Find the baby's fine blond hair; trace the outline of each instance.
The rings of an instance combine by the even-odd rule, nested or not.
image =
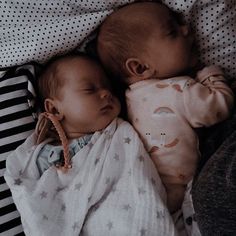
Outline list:
[[[124,6],[113,13],[105,19],[100,28],[98,34],[97,45],[97,49],[98,55],[101,61],[105,68],[112,76],[119,77],[123,79],[129,76],[125,66],[125,63],[128,58],[134,57],[138,57],[140,52],[145,52],[145,42],[152,32],[153,27],[156,27],[152,23],[147,20],[144,20],[145,16],[151,11],[155,11],[155,6],[158,6],[162,3],[156,2],[137,2],[132,4]]]

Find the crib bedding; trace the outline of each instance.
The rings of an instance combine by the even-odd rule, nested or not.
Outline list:
[[[76,48],[84,48],[91,34],[107,15],[111,13],[116,7],[133,2],[133,0],[121,0],[117,1],[113,0],[85,1],[68,0],[66,1],[56,0],[42,1],[31,0],[12,1],[6,0],[1,2],[0,10],[1,16],[1,21],[0,32],[1,36],[0,45],[0,69],[5,72],[0,72],[1,77],[0,92],[0,187],[0,234],[5,236],[23,234],[19,215],[13,203],[9,189],[5,182],[3,175],[5,168],[5,159],[15,148],[25,140],[33,130],[35,125],[34,113],[28,99],[29,91],[32,91],[33,86],[29,78],[33,79],[35,65],[30,65],[33,67],[27,67],[23,70],[25,75],[19,76],[17,70],[21,65],[32,61],[36,61],[42,63],[54,55],[68,52]],[[235,31],[236,13],[236,4],[234,0],[209,1],[193,0],[188,1],[182,0],[175,1],[163,0],[168,6],[177,11],[183,13],[187,22],[191,24],[196,34],[197,40],[200,50],[200,59],[207,64],[216,64],[222,67],[225,71],[229,79],[233,80],[236,75],[236,67],[235,63],[236,51],[236,35]],[[9,83],[16,86],[9,92]]]

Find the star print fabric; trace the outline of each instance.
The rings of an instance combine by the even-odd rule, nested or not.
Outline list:
[[[176,235],[172,220],[163,202],[166,198],[164,189],[159,177],[136,132],[128,123],[120,119],[115,119],[106,129],[95,133],[88,144],[76,153],[72,160],[72,168],[65,174],[53,167],[45,171],[41,177],[36,165],[37,154],[45,143],[35,146],[36,134],[31,135],[7,160],[7,170],[5,174],[5,178],[12,192],[14,200],[21,215],[23,227],[26,235],[111,235],[116,236],[158,235]]]

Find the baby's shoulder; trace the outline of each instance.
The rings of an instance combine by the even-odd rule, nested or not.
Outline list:
[[[138,138],[138,137],[137,133],[134,128],[129,122],[122,119],[123,118],[118,118],[117,123],[118,121],[117,125],[118,123],[117,130],[117,134],[123,137],[132,137],[136,139]]]
[[[117,125],[118,129],[126,131],[124,130],[133,130],[133,126],[127,121],[122,118],[118,117],[117,120]]]

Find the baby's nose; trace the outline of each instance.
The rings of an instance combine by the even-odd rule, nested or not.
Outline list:
[[[104,98],[111,98],[112,96],[111,92],[107,89],[102,89],[101,92],[101,97]]]

